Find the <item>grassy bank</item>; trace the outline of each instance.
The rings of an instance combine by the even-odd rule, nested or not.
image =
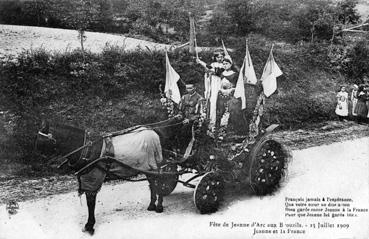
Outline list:
[[[17,57],[3,62],[0,67],[0,110],[5,111],[0,127],[4,133],[0,142],[4,148],[0,160],[10,157],[28,163],[26,156],[32,151],[32,143],[40,123],[40,117],[43,113],[51,122],[60,122],[88,129],[94,132],[113,131],[139,124],[154,122],[164,119],[166,115],[160,104],[159,86],[165,83],[165,60],[163,51],[142,51],[130,52],[120,48],[108,47],[100,54],[76,51],[56,54],[40,50],[25,52]],[[344,82],[343,77],[331,69],[324,47],[296,46],[284,44],[275,44],[274,56],[284,75],[278,78],[279,93],[268,98],[265,118],[266,124],[279,123],[284,128],[296,128],[316,122],[334,119],[335,93],[338,85]],[[183,51],[168,54],[172,65],[184,81],[195,78],[202,93],[203,70],[194,63],[194,58]],[[251,55],[258,78],[260,78],[263,68],[269,54],[271,44],[266,40],[249,38],[249,44]],[[236,40],[228,45],[236,50],[231,55],[239,67],[241,65],[245,50],[243,40]],[[211,52],[202,52],[201,56],[205,62],[210,62]],[[18,153],[12,155],[6,154],[10,151]],[[182,80],[179,84],[183,93]]]

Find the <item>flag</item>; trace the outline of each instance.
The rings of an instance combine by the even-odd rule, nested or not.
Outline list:
[[[176,103],[179,104],[181,99],[181,97],[179,89],[177,83],[180,78],[179,74],[173,69],[169,61],[168,55],[166,51],[166,79],[164,92],[165,92],[166,97],[172,100]]]
[[[246,42],[246,54],[240,71],[234,94],[234,97],[239,98],[241,98],[242,105],[242,109],[246,109],[246,101],[244,84],[245,82],[251,84],[256,84],[257,82],[256,74],[255,73],[251,58],[248,48],[247,41]]]
[[[229,54],[224,44],[223,40],[220,41],[222,41],[222,45],[224,53],[225,58],[227,58],[232,62],[233,62],[230,55]]]
[[[248,48],[247,41],[246,43],[246,48],[245,65],[244,74],[244,78],[246,82],[246,83],[250,84],[254,84],[254,86],[257,82],[257,79],[253,65],[250,54]]]
[[[245,63],[246,57],[244,60],[240,71],[239,74],[235,89],[234,96],[236,98],[241,98],[242,105],[242,109],[245,109],[246,107],[245,89],[244,86],[244,77],[245,71],[244,73],[245,67]]]
[[[272,53],[273,47],[272,48],[269,57],[265,66],[263,72],[261,79],[265,96],[268,97],[271,95],[276,91],[277,87],[277,82],[276,78],[281,75],[283,74],[279,67],[278,66],[275,61]]]

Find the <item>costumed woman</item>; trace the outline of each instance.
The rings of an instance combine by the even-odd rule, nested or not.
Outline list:
[[[208,103],[208,116],[210,120],[209,125],[209,129],[213,132],[216,122],[216,104],[219,91],[221,87],[221,75],[224,70],[223,60],[224,58],[224,54],[223,50],[219,51],[215,51],[212,58],[213,62],[209,65],[199,59],[196,59],[196,62],[201,65],[205,68],[205,76],[204,82],[205,90],[204,95],[205,99]]]
[[[216,108],[216,119],[215,130],[216,136],[218,136],[219,130],[222,125],[224,125],[226,129],[229,125],[233,125],[233,119],[232,110],[229,108],[236,109],[230,104],[235,104],[233,94],[234,94],[235,86],[237,82],[238,75],[236,71],[233,67],[233,61],[229,58],[225,57],[223,62],[224,70],[221,75],[221,85],[220,89],[218,93]]]

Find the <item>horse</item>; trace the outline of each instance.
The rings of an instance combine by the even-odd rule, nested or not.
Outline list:
[[[88,211],[88,219],[82,231],[94,235],[96,196],[104,181],[108,179],[128,179],[141,173],[145,175],[149,183],[150,195],[150,202],[147,210],[159,213],[163,212],[163,194],[161,188],[165,179],[165,174],[161,173],[157,173],[161,165],[165,164],[166,160],[163,160],[163,150],[176,148],[183,152],[191,140],[191,136],[179,141],[177,136],[183,126],[182,117],[174,117],[167,120],[149,125],[143,126],[137,126],[121,131],[98,136],[93,141],[86,130],[67,125],[57,124],[51,128],[47,120],[42,121],[41,128],[38,132],[34,144],[35,152],[45,153],[49,155],[65,155],[61,158],[65,159],[62,165],[67,165],[76,172],[79,186],[78,191],[80,195],[85,194],[86,196]],[[116,158],[120,158],[123,162],[117,161]]]

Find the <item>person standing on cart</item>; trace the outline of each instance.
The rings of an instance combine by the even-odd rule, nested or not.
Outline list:
[[[218,93],[217,102],[216,114],[215,135],[219,137],[219,130],[221,126],[222,117],[226,114],[228,114],[228,120],[224,123],[227,129],[229,122],[233,127],[232,122],[232,117],[229,107],[235,108],[231,101],[234,99],[233,95],[235,87],[237,80],[238,74],[233,67],[233,63],[231,59],[225,58],[223,62],[225,69],[221,75],[221,88]]]
[[[224,58],[224,53],[222,48],[221,50],[215,51],[212,58],[213,62],[211,64],[207,64],[200,59],[196,59],[197,63],[204,67],[205,71],[205,77],[204,82],[205,90],[204,94],[205,98],[208,103],[207,108],[208,117],[210,120],[209,125],[209,129],[213,132],[216,122],[216,108],[218,93],[221,88],[221,76],[223,71],[225,70],[223,62]]]

